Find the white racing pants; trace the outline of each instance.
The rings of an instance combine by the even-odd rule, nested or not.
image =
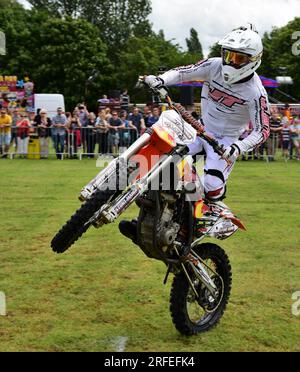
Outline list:
[[[233,163],[229,168],[226,161],[220,158],[220,156],[214,152],[213,148],[203,139],[198,136],[196,140],[193,144],[189,145],[190,150],[189,154],[194,156],[204,151],[206,154],[206,160],[204,166],[204,174],[202,180],[203,185],[206,198],[212,200],[221,200],[225,196],[226,188],[226,183],[229,176],[233,169],[234,165]],[[214,135],[213,137],[217,140],[219,144],[223,144],[226,148],[233,144],[236,140],[236,138],[228,137],[219,137],[219,138]]]

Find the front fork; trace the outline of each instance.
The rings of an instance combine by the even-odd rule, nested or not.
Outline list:
[[[199,279],[208,290],[214,299],[215,301],[218,297],[219,293],[217,288],[201,261],[192,251],[185,259],[181,264],[181,267],[197,299],[199,298],[199,294],[196,289],[193,281],[186,266],[188,266],[191,268],[197,279]],[[178,250],[174,248],[179,258],[180,256]]]
[[[150,141],[152,131],[153,130],[149,129],[131,146],[120,156],[112,161],[110,163],[107,167],[103,170],[87,185],[83,188],[80,194],[79,198],[82,202],[87,200],[91,198],[95,192],[105,185],[106,185],[110,178],[115,177],[119,169],[123,166],[127,164],[129,159],[140,151],[140,149],[147,145]]]

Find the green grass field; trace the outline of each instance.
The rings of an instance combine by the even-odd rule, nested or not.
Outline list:
[[[295,161],[289,163],[239,162],[230,179],[227,203],[243,220],[249,229],[246,233],[240,232],[220,245],[225,248],[231,260],[233,272],[233,287],[229,306],[219,326],[209,333],[189,338],[181,336],[174,328],[169,313],[169,302],[170,281],[165,288],[162,284],[166,269],[162,263],[148,259],[137,247],[120,235],[117,224],[107,226],[99,230],[92,229],[73,247],[65,255],[57,256],[50,250],[50,242],[53,236],[79,205],[77,198],[80,189],[98,172],[95,161],[49,160],[43,161],[17,160],[0,160],[1,207],[0,212],[0,291],[5,292],[7,299],[7,317],[0,316],[0,351],[116,351],[120,337],[127,338],[125,351],[300,351],[300,318],[292,315],[292,294],[300,289],[300,163]],[[126,217],[134,217],[138,210],[134,207],[126,213]]]

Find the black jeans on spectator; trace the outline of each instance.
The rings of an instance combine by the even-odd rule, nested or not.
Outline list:
[[[91,130],[88,130],[86,135],[87,151],[89,159],[94,157],[95,145],[95,133],[90,129]]]
[[[107,140],[108,134],[106,133],[97,133],[97,142],[99,147],[98,148],[98,153],[101,154],[107,154],[108,150],[108,138]]]

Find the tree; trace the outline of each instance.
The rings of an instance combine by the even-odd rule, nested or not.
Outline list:
[[[203,53],[202,46],[199,40],[197,31],[193,28],[191,28],[190,33],[190,39],[186,38],[187,48],[188,46],[188,52],[191,54],[196,55],[200,58],[198,59],[203,59]]]
[[[290,21],[287,25],[280,28],[275,28],[268,34],[266,33],[263,38],[264,48],[264,53],[262,61],[262,65],[258,71],[268,77],[275,78],[280,75],[279,67],[286,67],[287,71],[287,75],[293,77],[294,84],[288,88],[288,93],[300,100],[300,80],[299,59],[299,55],[295,55],[293,52],[293,46],[296,41],[292,36],[296,31],[300,30],[300,17],[296,17],[294,20]]]
[[[221,57],[221,46],[217,43],[213,44],[210,48],[210,49],[209,53],[208,58]]]
[[[8,8],[11,7],[15,7],[13,8],[20,7],[18,8],[22,7],[22,8],[24,7],[20,4],[19,4],[17,0],[0,0],[0,9]]]
[[[153,33],[149,22],[147,18],[151,11],[151,0],[29,0],[33,7],[39,11],[43,10],[55,17],[59,17],[69,16],[86,20],[98,28],[100,37],[108,45],[108,55],[112,63],[117,67],[120,63],[120,51],[131,36],[145,37]]]
[[[34,75],[34,79],[40,92],[46,91],[59,92],[68,97],[68,102],[71,107],[77,103],[90,98],[86,96],[86,82],[92,71],[95,70],[101,72],[101,78],[95,82],[95,87],[101,89],[103,83],[105,83],[105,77],[110,68],[109,61],[106,56],[107,48],[98,35],[98,31],[96,27],[83,20],[76,20],[69,18],[63,19],[50,19],[42,25],[41,24],[39,35],[40,50],[38,58],[38,64],[35,64]]]
[[[112,70],[107,55],[107,48],[99,36],[99,32],[96,27],[84,20],[75,20],[69,17],[63,19],[50,17],[49,13],[33,10],[26,10],[15,2],[11,2],[11,6],[0,9],[0,16],[2,20],[1,27],[7,37],[7,56],[1,56],[0,65],[2,74],[23,76],[27,72],[35,83],[36,91],[43,93],[63,93],[69,108],[86,98],[94,103],[101,91],[110,85],[109,77]],[[101,71],[101,75],[90,88],[86,97],[85,83],[93,70]]]
[[[39,11],[45,11],[56,17],[59,16],[63,17],[68,16],[75,18],[82,18],[95,25],[99,28],[102,39],[111,45],[116,45],[121,46],[128,38],[132,34],[143,36],[147,33],[152,32],[151,27],[147,18],[151,11],[151,4],[150,0],[29,0],[30,4]]]
[[[4,32],[6,37],[6,56],[1,56],[0,63],[0,74],[6,74],[10,75],[25,72],[26,68],[30,66],[32,58],[28,44],[30,41],[30,32],[28,18],[29,20],[29,12],[22,7],[17,1],[11,0],[0,0],[0,20],[1,18],[0,30]]]
[[[80,11],[81,5],[82,0],[28,0],[28,1],[32,6],[35,10],[49,13],[53,16],[58,17],[67,16],[72,17],[76,17]]]
[[[182,65],[189,64],[196,61],[194,59],[189,53],[183,53],[178,45],[169,40],[165,40],[163,32],[146,37],[138,37],[134,36],[130,37],[120,53],[120,63],[118,71],[116,75],[118,83],[122,82],[122,86],[134,87],[137,81],[139,75],[158,74],[161,67],[169,69]],[[133,99],[133,100],[144,101],[149,97],[149,93],[146,90],[137,92],[131,89],[130,93]]]

